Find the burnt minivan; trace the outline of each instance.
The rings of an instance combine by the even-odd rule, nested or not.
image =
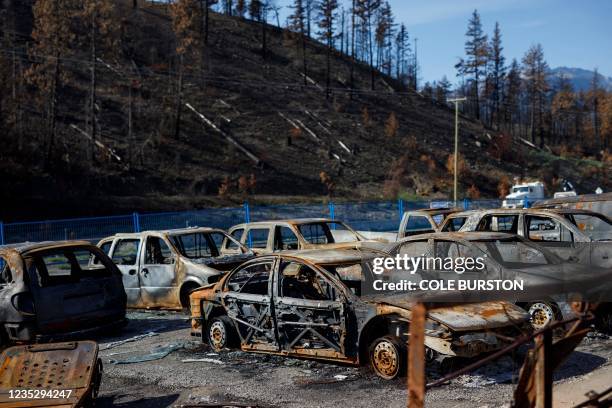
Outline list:
[[[126,297],[120,272],[110,259],[98,248],[85,241],[65,241],[59,242],[25,243],[0,246],[0,343],[51,341],[63,338],[119,328],[126,323]]]

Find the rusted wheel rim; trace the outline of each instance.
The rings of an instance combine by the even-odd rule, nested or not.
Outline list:
[[[225,347],[226,341],[226,332],[224,324],[220,321],[216,321],[211,324],[209,331],[209,337],[211,342],[211,346],[212,346],[216,349],[221,349]]]
[[[385,378],[393,378],[397,373],[399,366],[399,356],[396,347],[391,343],[387,341],[381,341],[374,347],[372,358],[374,367],[378,374]]]
[[[554,318],[554,312],[551,306],[547,304],[538,302],[531,305],[529,309],[529,313],[531,316],[531,322],[533,327],[537,329],[543,328],[549,324]]]

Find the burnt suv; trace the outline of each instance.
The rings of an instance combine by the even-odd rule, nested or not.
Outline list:
[[[0,309],[0,343],[50,341],[62,338],[121,327],[126,323],[126,297],[122,282],[121,273],[108,257],[98,248],[85,241],[66,241],[60,242],[25,243],[0,246],[0,301],[2,305]]]

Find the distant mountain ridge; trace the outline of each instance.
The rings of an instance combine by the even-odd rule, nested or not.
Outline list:
[[[594,71],[581,68],[567,67],[562,66],[551,69],[550,72],[551,76],[555,79],[559,78],[563,76],[569,79],[576,91],[587,91],[591,87]],[[598,73],[601,88],[612,92],[612,77],[606,76]]]

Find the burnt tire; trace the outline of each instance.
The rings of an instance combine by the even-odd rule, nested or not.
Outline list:
[[[554,302],[546,301],[536,301],[526,305],[525,308],[530,315],[530,322],[534,329],[539,330],[544,328],[556,321],[561,319],[561,313],[558,306]]]
[[[214,350],[219,351],[225,348],[235,348],[238,342],[238,336],[233,325],[233,322],[226,316],[217,316],[211,320],[207,326],[207,331],[206,336],[209,344]]]
[[[373,341],[369,348],[369,361],[371,369],[380,377],[386,380],[391,380],[404,375],[406,371],[407,363],[407,354],[406,345],[398,338],[394,336],[383,336]]]

